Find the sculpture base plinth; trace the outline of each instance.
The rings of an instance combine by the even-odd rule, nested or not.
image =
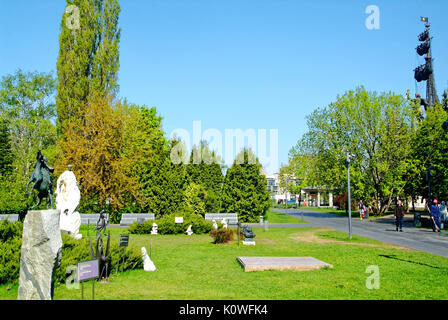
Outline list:
[[[24,221],[23,227],[22,244],[20,262],[20,273],[18,295],[18,300],[51,300],[53,297],[53,277],[54,271],[60,264],[62,248],[62,241],[60,229],[60,210],[43,210],[39,211],[28,211]]]

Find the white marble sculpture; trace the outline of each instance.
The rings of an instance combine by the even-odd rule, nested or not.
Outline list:
[[[79,230],[81,223],[81,218],[79,212],[76,211],[80,201],[81,195],[75,175],[71,170],[71,165],[69,165],[68,170],[61,174],[57,181],[55,194],[56,198],[56,209],[61,210],[60,221],[60,230],[67,233],[72,237],[76,239],[81,239],[83,235],[79,234]]]
[[[157,235],[158,233],[158,225],[155,223],[153,223],[151,231],[152,236],[153,235]]]
[[[192,227],[192,225],[190,225],[187,230],[186,232],[189,236],[193,234]]]
[[[223,218],[221,222],[223,226],[224,229],[227,229],[228,228],[227,219],[225,218]]]
[[[144,267],[144,270],[147,271],[155,271],[156,269],[156,268],[154,264],[151,260],[147,253],[146,248],[144,247],[142,247],[141,250]]]
[[[212,220],[213,224],[213,227],[215,230],[218,229],[218,226],[215,220]]]

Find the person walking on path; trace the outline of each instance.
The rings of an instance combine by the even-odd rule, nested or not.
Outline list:
[[[430,212],[430,216],[432,223],[433,232],[437,231],[436,230],[436,225],[439,233],[440,231],[441,233],[441,223],[440,219],[441,217],[440,210],[437,199],[435,199],[433,203],[433,205],[431,205]]]
[[[404,217],[405,213],[404,207],[401,201],[402,200],[398,200],[398,203],[395,209],[396,227],[396,231],[398,231],[402,232],[403,222]]]
[[[441,220],[442,224],[444,224],[445,225],[448,219],[448,214],[447,207],[445,203],[445,201],[442,201],[440,206]]]
[[[368,204],[365,204],[364,208],[365,218],[366,219],[370,218],[369,217],[369,208]]]
[[[364,205],[362,200],[361,199],[358,205],[359,212],[360,216],[360,220],[362,221],[364,213]]]

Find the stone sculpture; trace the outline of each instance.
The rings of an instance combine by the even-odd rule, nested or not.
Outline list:
[[[193,234],[192,227],[192,225],[190,225],[187,230],[186,232],[189,236]]]
[[[227,229],[228,228],[227,219],[225,218],[223,218],[221,222],[223,226],[224,229]]]
[[[147,271],[156,271],[156,268],[154,264],[151,260],[147,253],[146,248],[144,247],[142,247],[141,250],[144,267],[144,270]]]
[[[218,229],[218,226],[215,220],[212,220],[213,224],[213,227],[215,230]]]
[[[52,179],[50,173],[54,173],[54,168],[50,167],[47,162],[47,158],[44,157],[40,150],[37,151],[36,161],[32,175],[28,182],[26,186],[26,194],[27,198],[30,195],[29,190],[29,186],[32,181],[33,183],[32,190],[36,189],[38,192],[38,200],[37,204],[30,208],[30,210],[37,208],[40,204],[43,198],[48,197],[47,210],[49,203],[52,210],[54,206],[53,199],[53,184]]]
[[[158,225],[155,223],[153,223],[151,231],[152,236],[153,235],[157,235],[158,233]]]
[[[76,211],[79,205],[81,195],[75,175],[71,170],[71,165],[69,165],[67,170],[58,178],[55,195],[56,195],[56,208],[61,210],[60,226],[60,230],[67,233],[72,237],[76,239],[81,239],[83,235],[79,234],[79,230],[81,223],[81,218],[79,212]]]
[[[29,211],[24,220],[20,261],[20,273],[18,295],[18,300],[49,300],[53,299],[54,285],[54,271],[60,266],[62,254],[62,242],[61,233],[59,228],[60,210],[46,210],[44,211]]]

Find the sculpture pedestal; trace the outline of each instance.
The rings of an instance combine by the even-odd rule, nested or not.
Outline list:
[[[18,295],[18,300],[51,300],[53,297],[53,277],[54,271],[60,264],[62,249],[62,241],[60,227],[60,210],[43,210],[39,211],[28,211],[24,221],[20,262],[20,273]]]
[[[247,240],[243,240],[243,245],[255,245],[255,241],[253,239],[248,241]]]

